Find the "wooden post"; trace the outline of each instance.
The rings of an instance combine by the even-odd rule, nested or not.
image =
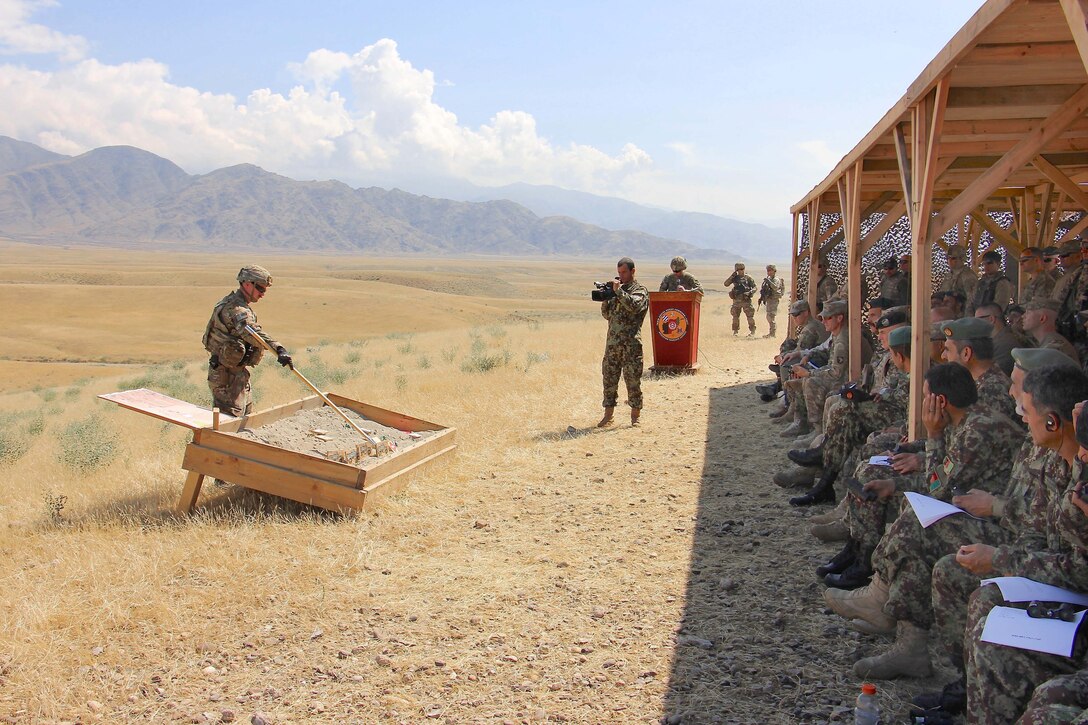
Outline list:
[[[189,471],[177,508],[178,515],[189,515],[194,509],[201,490],[204,475],[194,471]]]
[[[820,198],[815,198],[809,206],[808,222],[809,232],[809,255],[810,267],[807,297],[810,307],[811,314],[815,315],[817,311],[816,301],[817,295],[817,277],[816,266],[819,253],[817,240],[819,235],[820,217]]]
[[[855,166],[847,170],[839,181],[838,189],[844,224],[844,234],[848,252],[846,285],[848,312],[847,316],[849,375],[849,380],[860,380],[862,363],[861,356],[861,327],[863,323],[861,317],[862,300],[861,285],[860,194],[860,185],[862,169],[860,160]]]
[[[212,407],[212,428],[217,431],[219,430],[220,420],[220,409],[217,407]]]
[[[798,283],[799,263],[799,235],[800,215],[797,213],[793,213],[791,269],[791,285],[789,300],[789,304],[800,298],[799,291],[797,287]],[[787,321],[789,318],[787,307]]]

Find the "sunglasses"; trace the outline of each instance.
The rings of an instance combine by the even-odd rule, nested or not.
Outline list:
[[[266,287],[255,282],[252,282],[253,286],[259,293],[263,294],[267,292],[267,287]]]

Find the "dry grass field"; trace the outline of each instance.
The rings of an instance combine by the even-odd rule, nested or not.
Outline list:
[[[785,461],[785,447],[749,384],[763,379],[778,341],[728,337],[723,268],[692,269],[711,290],[704,301],[699,375],[646,380],[643,426],[630,428],[622,407],[615,428],[597,431],[604,323],[588,295],[591,282],[610,274],[612,262],[259,258],[275,274],[275,286],[256,309],[264,326],[291,350],[300,369],[324,390],[458,428],[458,452],[360,516],[343,517],[246,491],[206,485],[196,515],[173,515],[184,477],[179,465],[188,432],[96,399],[98,393],[144,386],[193,402],[208,405],[201,335],[212,304],[233,287],[233,273],[247,258],[43,248],[2,245],[0,360],[0,719],[10,722],[247,722],[396,723],[766,723],[845,721],[859,684],[849,671],[853,660],[886,644],[851,632],[823,609],[812,568],[835,550],[808,537],[805,512],[791,511],[769,477]],[[258,410],[309,394],[292,376],[266,360],[254,380]],[[918,688],[938,681],[881,686],[882,705],[893,715]],[[668,263],[642,261],[642,280],[654,289]]]

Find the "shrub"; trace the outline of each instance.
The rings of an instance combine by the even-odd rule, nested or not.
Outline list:
[[[422,354],[418,359],[418,364],[419,368],[424,369],[429,369],[431,366],[431,362],[428,356]]]
[[[442,351],[441,355],[443,360],[448,363],[452,363],[455,359],[458,351],[458,347],[452,347]]]
[[[504,367],[509,364],[512,356],[508,350],[504,350],[499,353],[490,355],[482,354],[474,354],[467,358],[463,362],[461,368],[463,372],[470,373],[485,373],[500,367]]]
[[[96,414],[80,420],[74,421],[66,426],[58,436],[60,446],[59,459],[64,465],[79,471],[89,471],[108,464],[117,451],[115,434],[107,428]]]
[[[525,370],[528,371],[533,365],[543,363],[548,361],[549,357],[546,352],[540,353],[530,351],[526,351],[526,357]]]
[[[361,354],[356,350],[349,350],[344,357],[344,362],[347,364],[353,364],[358,363],[361,358]]]

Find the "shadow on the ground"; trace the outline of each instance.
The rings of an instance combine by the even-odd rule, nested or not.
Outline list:
[[[759,402],[751,384],[710,389],[705,465],[702,475],[684,610],[676,638],[668,689],[663,706],[663,723],[782,723],[853,722],[853,703],[862,682],[851,673],[854,660],[884,650],[891,641],[860,635],[847,628],[844,621],[824,608],[821,584],[815,579],[814,568],[832,555],[839,545],[821,544],[809,535],[807,519],[814,511],[792,509],[786,501],[791,494],[773,485],[771,475],[785,463],[786,442],[778,437],[780,429],[765,420],[770,407]],[[934,680],[878,684],[887,722],[894,722],[914,693],[937,684]]]

